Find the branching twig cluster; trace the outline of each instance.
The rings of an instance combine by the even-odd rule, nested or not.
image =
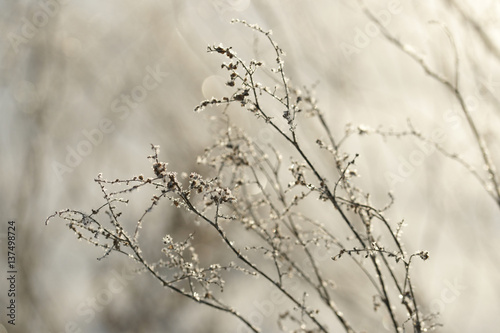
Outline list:
[[[400,236],[403,223],[391,223],[383,214],[394,202],[390,194],[388,206],[377,208],[372,204],[370,195],[356,185],[358,154],[343,151],[343,144],[353,129],[336,138],[308,90],[304,93],[294,87],[285,74],[283,52],[272,38],[270,32],[242,21],[234,21],[248,27],[268,40],[275,53],[276,67],[270,69],[277,77],[276,86],[268,87],[258,82],[257,75],[266,63],[257,60],[243,61],[231,47],[209,46],[208,52],[221,54],[228,62],[221,65],[229,74],[228,86],[235,90],[231,95],[201,102],[196,111],[212,105],[238,105],[255,116],[260,124],[272,128],[288,148],[290,165],[284,165],[282,154],[275,146],[258,144],[241,129],[233,125],[227,111],[220,116],[227,120],[227,127],[215,143],[197,161],[213,168],[214,174],[210,180],[194,172],[181,178],[159,159],[159,147],[152,146],[152,174],[149,178],[141,175],[126,179],[106,180],[101,174],[95,179],[104,197],[104,204],[88,213],[70,209],[57,212],[46,221],[56,216],[66,220],[68,227],[81,239],[103,248],[105,257],[115,252],[127,255],[166,287],[194,301],[228,313],[236,317],[254,333],[261,329],[223,299],[224,271],[233,270],[260,277],[288,300],[289,307],[284,307],[276,317],[280,327],[291,332],[331,332],[327,318],[332,318],[347,332],[357,332],[356,323],[341,308],[328,271],[344,256],[353,261],[372,288],[375,309],[384,308],[384,313],[389,316],[394,332],[409,330],[420,333],[433,325],[423,313],[410,275],[412,258],[429,259],[426,250],[411,254],[406,253]],[[143,253],[140,235],[145,221],[154,207],[165,201],[192,213],[196,219],[210,227],[226,245],[219,251],[228,251],[236,262],[223,265],[215,263],[203,268],[192,243],[194,233],[179,241],[168,235],[163,237],[163,259],[151,264]],[[312,137],[320,148],[329,152],[337,177],[329,180],[316,166],[312,152],[304,148],[311,138],[301,138],[296,129],[302,113],[315,118],[328,138],[328,143]],[[150,204],[131,228],[122,219],[121,206],[130,200],[121,197],[131,196],[143,186],[155,190]],[[319,203],[325,211],[321,221],[312,216],[309,208]],[[316,253],[323,246],[334,260],[322,261]],[[240,230],[249,235],[245,240],[232,239],[232,230]],[[292,287],[291,281],[296,281],[314,292],[310,294]],[[348,238],[335,232],[339,227],[348,230]],[[367,130],[359,127],[359,135]]]

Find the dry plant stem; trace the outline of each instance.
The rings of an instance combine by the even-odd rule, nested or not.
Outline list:
[[[327,197],[341,216],[363,248],[367,248],[366,243],[351,222],[338,203],[336,195],[331,192],[323,177],[319,173],[300,147],[295,135],[294,134],[292,143],[293,145],[305,161],[316,176],[321,185],[323,183],[323,188]],[[388,311],[395,329],[397,333],[399,325],[395,317],[389,298],[385,282],[375,255],[370,253],[370,258],[376,271],[382,293],[381,298]],[[346,168],[344,172],[348,169]]]
[[[222,304],[220,301],[216,300],[219,305],[212,303],[200,298],[195,297],[192,289],[191,288],[192,293],[187,293],[171,284],[171,283],[162,278],[144,259],[136,247],[132,247],[137,261],[142,264],[144,268],[148,271],[157,279],[161,282],[163,286],[168,288],[196,302],[207,305],[210,307],[226,312],[236,317],[241,321],[255,333],[259,333],[261,331],[252,324],[245,318],[232,308]]]
[[[406,270],[405,285],[402,289],[397,279],[384,254],[379,252],[387,269],[390,273],[392,279],[401,295],[405,295],[406,286],[408,286],[414,311],[404,296],[402,302],[404,304],[410,316],[415,315],[415,324],[416,332],[420,332],[421,327],[418,308],[409,275],[410,264],[406,265]],[[402,255],[404,255],[404,251],[398,239],[389,224],[381,214],[371,206],[363,205],[356,202],[350,201],[337,197],[336,193],[336,189],[340,182],[344,182],[344,187],[352,198],[353,194],[345,180],[345,173],[350,165],[350,162],[344,170],[337,168],[341,176],[335,186],[334,193],[334,198],[348,202],[353,205],[371,211],[376,215],[378,219],[382,221],[390,234]],[[375,257],[371,255],[372,262],[377,272],[382,290],[378,289],[380,297],[389,310],[393,324],[397,331],[399,326],[392,312],[392,308],[390,304],[380,269]],[[338,152],[339,146],[335,146],[335,141],[332,136],[330,131],[321,113],[317,112],[322,126],[327,133],[336,155]],[[370,228],[367,228],[369,239],[372,244],[375,240],[371,235]],[[369,225],[363,215],[360,216],[365,225]],[[363,242],[363,247],[366,247]],[[340,145],[343,140],[341,140]]]
[[[124,231],[120,240],[125,245],[132,250],[133,254],[125,252],[115,245],[110,247],[106,252],[104,256],[107,256],[112,250],[126,255],[134,260],[144,267],[143,268],[156,278],[165,287],[196,302],[233,315],[246,325],[252,332],[258,333],[261,331],[252,324],[244,317],[234,309],[224,304],[212,296],[214,302],[210,302],[202,298],[195,297],[191,282],[190,287],[191,293],[186,292],[172,284],[177,280],[168,281],[157,272],[152,265],[148,264],[144,257],[143,257],[139,248]],[[47,218],[46,223],[52,218],[56,216],[62,216],[62,214],[70,212],[81,214],[82,216],[86,215],[77,211],[65,210],[63,211],[57,212]],[[108,200],[107,206],[113,219],[116,219],[116,215],[114,212],[114,208],[108,198],[105,199]],[[92,239],[87,239],[82,236],[82,238],[92,243]],[[98,245],[105,248],[107,247],[100,245]],[[98,223],[95,219],[94,222]]]
[[[334,314],[344,327],[347,332],[354,332],[353,328],[348,322],[332,300],[326,287],[325,288],[326,282],[321,273],[314,257],[301,236],[301,235],[292,216],[287,216],[288,224],[285,224],[295,238],[300,244],[304,251],[312,267],[318,283],[316,284],[294,263],[289,259],[287,254],[282,252],[280,253],[305,279],[318,293],[320,297],[328,307],[332,310]],[[277,216],[285,216],[293,205],[287,203],[283,189],[280,184],[279,178],[278,169],[274,169],[275,185],[273,187],[277,193],[279,200],[285,209],[282,213],[272,205],[271,206]],[[265,189],[260,182],[253,168],[251,168],[254,178],[263,194],[266,194]],[[262,154],[265,153],[255,143],[254,147]],[[260,171],[265,172],[264,168],[259,168]],[[261,164],[253,164],[257,166]],[[270,180],[269,175],[267,180]]]
[[[399,324],[396,319],[389,297],[386,286],[376,255],[370,252],[369,256],[376,271],[376,275],[378,278],[380,286],[382,292],[381,297],[382,301],[386,307],[391,318],[394,328],[398,332]],[[343,218],[345,215],[341,209],[340,205],[337,202],[336,198],[336,194],[337,188],[339,183],[345,179],[345,174],[348,168],[352,164],[354,164],[354,160],[347,165],[347,166],[342,172],[339,181],[335,184],[334,193],[331,200],[335,207],[340,211]],[[371,233],[370,227],[366,228],[367,233],[369,242],[373,244],[375,241]],[[362,214],[359,215],[365,226],[370,226],[369,225]],[[359,240],[363,248],[368,248],[363,240],[359,238]],[[414,311],[417,313],[417,327],[419,328],[418,311]],[[387,265],[387,267],[392,274],[392,269]],[[411,311],[408,312],[411,314],[414,312],[407,308]],[[390,233],[392,234],[392,230],[389,228]],[[396,285],[398,285],[397,280],[395,280]],[[419,329],[418,328],[417,332],[421,331]],[[386,260],[383,261],[387,264]],[[381,254],[382,258],[383,256],[382,252]]]
[[[304,153],[299,144],[296,137],[295,132],[292,132],[292,138],[290,138],[285,134],[280,131],[277,131],[281,134],[292,144],[313,172],[320,183],[320,184],[324,184],[323,187],[326,195],[335,208],[339,213],[354,235],[364,249],[366,245],[361,236],[355,228],[338,203],[335,197],[331,192],[323,177],[319,173],[308,157]],[[383,296],[382,298],[383,302],[387,308],[396,331],[399,326],[394,315],[385,284],[376,259],[375,255],[370,255],[373,264],[376,269]],[[348,324],[342,321],[347,331],[351,330],[350,326],[345,325]],[[265,115],[256,102],[256,107]],[[268,121],[276,128],[278,127],[270,120]],[[340,320],[341,316],[337,315]]]
[[[322,332],[328,332],[324,326],[313,316],[311,312],[306,309],[304,305],[295,298],[282,286],[281,281],[276,281],[260,269],[253,263],[249,261],[246,257],[242,255],[241,251],[235,248],[232,241],[230,241],[226,234],[218,223],[220,202],[216,203],[216,212],[213,221],[211,220],[197,209],[190,201],[188,197],[183,193],[181,188],[177,188],[177,193],[181,198],[188,208],[188,209],[208,223],[217,231],[226,244],[237,257],[256,272],[270,282],[276,287],[306,314]]]
[[[241,130],[230,124],[227,107],[223,114],[227,129],[214,145],[206,149],[205,156],[200,156],[200,163],[214,167],[217,177],[208,180],[195,173],[191,173],[187,189],[158,157],[159,147],[152,146],[154,154],[148,157],[153,162],[154,178],[145,178],[141,175],[132,179],[109,181],[99,176],[96,180],[107,202],[89,215],[73,210],[59,211],[48,219],[57,215],[65,220],[78,237],[105,250],[104,258],[114,251],[127,255],[140,264],[142,270],[152,275],[166,287],[197,302],[233,315],[253,332],[260,332],[258,328],[231,307],[223,303],[211,293],[213,285],[223,291],[222,270],[236,269],[255,276],[261,276],[292,303],[297,314],[284,313],[279,315],[278,324],[288,321],[300,327],[296,332],[328,332],[327,327],[316,318],[317,309],[310,306],[305,292],[300,295],[286,283],[295,279],[314,291],[314,301],[323,303],[347,333],[356,332],[336,305],[327,272],[323,271],[319,255],[312,249],[324,243],[326,250],[339,247],[340,253],[331,259],[337,260],[345,253],[354,261],[376,290],[373,300],[375,310],[383,304],[397,333],[405,329],[406,323],[411,322],[415,333],[420,333],[423,325],[410,277],[411,258],[418,255],[425,260],[428,253],[421,252],[407,256],[399,239],[402,222],[393,228],[384,216],[384,211],[390,207],[392,202],[382,209],[373,208],[369,195],[349,180],[356,176],[356,170],[351,170],[356,160],[339,150],[351,132],[347,131],[344,137],[336,141],[322,114],[309,94],[305,97],[290,84],[284,72],[282,51],[267,32],[256,26],[240,22],[267,37],[275,52],[278,67],[271,70],[280,75],[274,90],[257,83],[255,72],[263,63],[252,60],[248,65],[229,48],[208,46],[208,51],[223,54],[232,61],[221,65],[230,72],[229,86],[239,85],[231,96],[202,102],[195,110],[201,109],[208,105],[226,105],[240,103],[279,134],[290,148],[292,164],[289,169],[294,181],[285,186],[281,177],[281,156],[273,146],[268,147],[276,156],[276,163],[267,156],[266,149],[256,143]],[[223,247],[244,264],[223,266],[215,264],[203,269],[191,244],[192,234],[182,242],[174,242],[170,234],[163,237],[166,259],[149,265],[139,245],[140,231],[149,212],[163,199],[194,214],[196,220],[209,225],[223,241]],[[298,138],[295,120],[305,102],[307,107],[306,114],[316,116],[332,147],[325,147],[320,139],[315,142],[332,153],[334,168],[339,176],[334,184],[328,184],[328,179],[321,174],[310,153],[304,149],[307,138]],[[360,246],[348,250],[326,227],[294,210],[301,201],[319,199],[340,215],[341,226],[346,226],[349,234],[347,241]],[[115,204],[129,202],[115,196],[139,189],[144,186],[151,186],[158,192],[136,222],[134,233],[129,237],[119,219],[122,213]],[[262,251],[269,260],[270,268],[246,256],[231,239],[223,225],[226,220],[258,236],[245,250]],[[288,129],[282,120],[271,117],[274,111],[265,104],[268,95],[280,108],[287,107],[283,113]],[[103,225],[94,217],[102,211],[108,215],[110,221]],[[403,305],[396,308],[392,299],[398,291]],[[381,245],[387,231],[390,235],[388,250]],[[106,184],[124,186],[115,191],[107,191]],[[400,310],[407,310],[407,319],[400,324]],[[193,197],[204,198],[201,206]],[[400,265],[392,268],[390,258]],[[360,254],[365,255],[366,261],[355,257]],[[404,276],[396,268],[404,269]],[[329,215],[327,222],[334,223]],[[200,298],[199,291],[206,295]]]
[[[418,333],[420,330],[420,322],[418,309],[415,297],[411,283],[409,279],[409,264],[405,265],[406,269],[405,287],[401,288],[399,283],[383,252],[375,251],[380,254],[397,288],[401,295],[406,294],[402,291],[406,289],[406,285],[409,285],[413,306],[415,310],[412,310],[411,307],[403,297],[403,303],[410,315],[415,314],[416,318],[415,327],[416,325]],[[345,188],[349,188],[345,182],[345,173],[348,167],[343,170],[339,169],[339,171],[342,175],[338,182],[335,184],[334,197],[338,200],[343,201],[350,204],[373,212],[385,225],[398,248],[400,253],[404,255],[404,251],[396,235],[384,217],[376,210],[370,206],[360,204],[356,202],[346,200],[335,195],[337,186],[341,181],[344,182]],[[381,272],[375,256],[369,255],[377,272],[382,289],[380,289],[369,273],[365,271],[365,273],[370,279],[378,291],[381,298],[384,303],[390,311],[391,317],[394,327],[397,329],[399,325],[392,314],[392,308],[388,298]],[[321,123],[327,133],[334,148],[337,153],[338,149],[326,123],[320,113],[319,115]],[[366,226],[367,222],[362,215],[361,218]],[[370,237],[370,241],[375,242],[369,231]],[[352,196],[352,192],[348,191]],[[364,243],[361,244],[365,247]]]
[[[405,287],[402,289],[398,281],[383,252],[377,251],[374,252],[380,254],[386,267],[390,273],[392,279],[401,295],[405,295],[406,285],[408,283],[410,291],[414,311],[404,297],[402,301],[411,317],[414,314],[416,318],[415,323],[416,332],[420,332],[421,328],[419,313],[415,297],[411,283],[409,279],[409,272],[410,266],[405,264],[406,270]],[[380,268],[375,255],[370,254],[370,258],[377,273],[377,275],[381,288],[381,293],[379,289],[379,294],[383,302],[388,309],[394,326],[397,332],[399,326],[392,310],[385,284]],[[368,211],[372,211],[385,225],[398,248],[401,254],[404,255],[404,251],[399,241],[389,224],[381,214],[371,206],[364,205],[350,201],[348,202],[357,207],[362,207]],[[339,198],[336,196],[337,186],[342,182],[344,183],[344,187],[352,198],[353,194],[345,180],[345,173],[350,165],[355,163],[351,161],[344,170],[339,169],[341,176],[335,185],[333,199],[337,198],[346,201],[345,199]],[[375,240],[371,234],[370,227],[368,227],[367,232],[370,243],[375,243]],[[362,220],[364,225],[371,226],[366,219],[364,215],[359,215]],[[329,134],[330,134],[328,127],[322,118],[320,118],[322,125]],[[339,148],[334,146],[334,151],[337,152]],[[361,241],[361,245],[366,248],[365,243]],[[334,142],[332,138],[331,142]]]
[[[483,161],[485,164],[493,190],[491,190],[498,205],[500,206],[500,186],[498,178],[498,175],[485,142],[480,133],[472,117],[469,109],[466,104],[463,96],[459,89],[458,85],[453,85],[448,79],[432,70],[422,57],[415,52],[412,48],[404,44],[398,39],[391,34],[368,8],[362,0],[358,0],[360,3],[366,16],[375,22],[386,39],[420,65],[423,70],[431,77],[442,84],[445,87],[453,94],[458,101],[480,151]]]
[[[320,293],[320,295],[326,304],[330,304],[331,300],[327,290],[324,286],[324,280],[321,275],[315,261],[310,252],[305,245],[294,225],[293,220],[289,217],[290,224],[292,227],[292,232],[303,246],[310,261],[319,283],[316,287]],[[332,303],[332,308],[348,332],[352,329],[340,313],[338,309],[334,308]],[[382,299],[383,299],[382,293],[375,281],[371,279],[371,275],[360,265],[358,261],[351,256],[356,263],[362,268],[380,294]],[[403,291],[396,278],[393,271],[390,268],[390,273],[401,295],[405,294]],[[387,222],[375,209],[369,206],[365,206],[365,209],[374,210],[374,214],[378,214],[380,219],[383,220],[387,227],[390,228]],[[394,238],[395,241],[401,253],[404,253],[398,240]],[[382,252],[379,251],[387,267],[390,267]],[[280,199],[285,207],[287,204],[284,200],[284,195],[280,195]],[[405,304],[409,313],[413,313],[413,311],[409,305],[405,302]],[[409,280],[408,273],[405,281],[405,285]],[[344,251],[346,249],[342,245],[338,244]],[[411,288],[411,293],[413,297],[413,291]],[[394,232],[390,234],[394,237]],[[409,269],[409,265],[405,266]],[[330,236],[334,239],[333,235]]]
[[[264,229],[255,233],[262,239],[269,242],[274,251],[279,251],[280,256],[286,260],[304,279],[308,283],[318,292],[320,297],[324,302],[334,313],[346,330],[348,332],[354,332],[352,328],[335,305],[329,295],[325,287],[325,282],[321,274],[314,258],[310,251],[301,237],[299,232],[292,217],[288,216],[285,225],[299,242],[307,256],[312,266],[315,275],[318,280],[318,284],[316,284],[290,259],[286,253],[277,248],[269,241],[273,237]],[[285,195],[278,178],[278,168],[273,167],[268,160],[264,160],[273,172],[275,179],[273,180],[271,176],[262,167],[258,161],[253,161],[249,166],[255,182],[266,199],[267,203],[277,216],[285,216],[292,205],[286,203]],[[276,185],[271,187],[274,189],[285,210],[281,212],[272,202],[264,187],[260,182],[253,167],[257,166],[259,170],[265,174],[268,181]],[[253,147],[257,150],[260,156],[264,156],[264,152],[255,143]],[[279,285],[282,285],[281,280],[281,274],[277,264]],[[250,213],[255,220],[259,220],[251,209]],[[248,198],[248,193],[243,196]],[[244,212],[239,215],[245,216]],[[265,233],[265,236],[260,233]]]
[[[277,288],[305,313],[318,328],[323,332],[328,333],[327,329],[309,312],[301,302],[294,297],[277,281],[276,281],[267,274],[260,269],[253,263],[248,260],[240,251],[234,247],[233,242],[228,239],[226,234],[220,226],[218,222],[218,212],[220,203],[217,204],[217,208],[215,217],[214,222],[208,218],[194,207],[186,196],[179,192],[181,198],[191,211],[214,227],[226,244],[230,249],[237,257],[240,260],[250,267],[256,272],[267,280],[271,283]]]
[[[408,118],[408,130],[396,132],[394,131],[384,131],[380,129],[376,129],[374,132],[378,134],[384,138],[387,137],[395,137],[412,136],[418,139],[431,145],[444,156],[458,163],[464,167],[469,173],[473,175],[489,195],[496,201],[496,196],[494,192],[492,192],[487,181],[483,179],[476,169],[471,165],[457,154],[449,151],[444,147],[440,144],[423,135],[422,133],[415,128]]]
[[[280,257],[284,258],[288,264],[290,264],[305,281],[317,291],[320,297],[324,302],[334,313],[346,330],[346,332],[354,332],[351,326],[344,317],[331,298],[325,286],[325,282],[321,275],[315,259],[300,236],[300,234],[296,227],[292,217],[289,216],[287,227],[301,244],[307,256],[309,261],[313,267],[314,273],[319,283],[314,283],[308,275],[288,256],[288,254],[275,247],[272,243],[269,245],[273,246],[273,249],[279,253]],[[272,238],[265,229],[261,231],[267,234],[265,238],[260,232],[255,232],[260,238],[266,241]],[[287,205],[282,192],[280,192],[280,199],[285,207]],[[278,268],[277,268],[280,281],[280,285],[282,285],[281,279],[281,275]],[[250,212],[256,221],[257,219],[254,213]],[[275,213],[280,214],[276,209]],[[262,187],[259,181],[259,186]]]
[[[315,175],[317,179],[322,186],[322,190],[328,199],[339,213],[344,221],[348,226],[355,237],[363,248],[367,248],[366,244],[361,235],[355,228],[338,203],[335,194],[333,194],[326,183],[325,178],[321,176],[309,158],[304,152],[297,139],[293,124],[290,127],[291,137],[284,133],[266,113],[260,106],[258,94],[256,86],[252,76],[254,72],[249,69],[240,58],[232,54],[242,66],[246,72],[250,83],[246,83],[246,80],[241,77],[239,77],[247,88],[252,91],[254,99],[251,103],[254,105],[255,110],[257,110],[269,124],[291,144],[303,159]],[[376,271],[382,293],[381,298],[388,311],[396,331],[398,331],[399,325],[396,319],[388,294],[386,285],[375,254],[371,253],[369,256]],[[415,328],[416,332],[420,332],[421,325],[415,298],[413,298],[413,303],[415,307],[414,312],[405,301],[403,302],[412,316],[415,315]],[[277,60],[280,65],[279,72],[283,75],[283,69],[281,65],[282,62],[278,54]],[[323,118],[319,118],[322,124],[327,129],[326,123]],[[269,34],[259,29],[254,29],[266,35],[270,39]],[[334,143],[331,133],[327,131],[331,142]],[[277,101],[282,102],[280,98],[272,95]],[[392,271],[391,267],[384,261],[387,265],[387,268]],[[400,288],[397,280],[393,281],[398,285],[398,290]],[[289,94],[287,87],[285,94]],[[273,42],[273,47],[277,46]],[[392,233],[392,228],[388,230]],[[395,277],[392,273],[393,279]],[[286,99],[289,100],[288,96]]]
[[[410,289],[411,297],[412,295],[413,304],[417,318],[418,320],[418,309],[409,276],[410,263],[410,259],[407,263],[404,259],[404,257],[401,259],[405,264],[406,269],[405,284],[403,288],[400,285],[397,278],[394,274],[394,271],[391,269],[386,257],[384,256],[384,252],[390,255],[394,254],[384,250],[376,249],[370,249],[380,254],[383,260],[385,265],[388,269],[395,284],[400,294],[400,295],[404,295],[406,291],[407,284]],[[377,211],[372,207],[352,202],[348,202],[358,207],[362,207],[368,211],[371,211],[374,215],[378,219],[383,222],[384,226],[388,229],[391,236],[399,251],[399,253],[403,254],[405,253],[400,242],[397,237],[397,233],[392,232],[392,229],[389,224],[387,220]],[[409,304],[403,301],[403,303],[406,307],[409,313],[412,314],[413,312]],[[370,239],[374,245],[377,243],[373,237]],[[362,217],[365,222],[366,223],[365,217]],[[346,201],[344,198],[340,200]],[[370,232],[370,237],[373,235]],[[409,257],[411,258],[413,255]]]
[[[113,244],[108,249],[106,245],[99,244],[77,232],[80,238],[82,238],[93,244],[98,245],[106,249],[105,255],[99,259],[99,260],[110,254],[113,251],[119,252],[128,256],[143,266],[145,270],[149,272],[166,287],[198,303],[207,305],[213,308],[230,314],[234,316],[244,323],[253,332],[258,333],[261,331],[251,323],[234,309],[224,304],[212,296],[215,303],[210,302],[202,298],[195,297],[191,282],[190,284],[191,294],[173,285],[173,281],[167,281],[156,271],[152,265],[148,264],[144,257],[143,257],[135,236],[134,239],[130,238],[122,227],[115,212],[115,207],[112,203],[119,200],[114,199],[110,200],[110,194],[105,191],[104,183],[115,183],[98,178],[94,180],[99,184],[104,196],[106,203],[93,212],[92,214],[96,213],[103,208],[107,206],[112,225],[118,230],[119,238],[116,238],[113,232],[104,227],[90,215],[85,214],[77,211],[67,209],[53,214],[47,218],[45,224],[52,218],[56,216],[62,217],[64,213],[76,213],[83,217],[81,221],[84,225],[83,218],[87,218],[98,225],[102,233],[114,239]],[[160,178],[156,178],[151,181],[144,181],[133,189],[148,184],[153,184],[163,186],[162,184],[155,184],[154,181]],[[120,244],[132,250],[132,254],[126,252],[120,249]],[[144,216],[139,220],[138,225],[140,224]],[[76,219],[72,221],[79,222]],[[213,226],[214,222],[210,221]],[[199,214],[196,210],[195,213]]]

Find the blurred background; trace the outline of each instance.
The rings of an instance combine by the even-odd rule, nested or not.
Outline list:
[[[486,178],[480,153],[454,96],[375,30],[355,1],[233,0],[186,1],[92,1],[19,1],[0,2],[1,29],[0,60],[0,157],[1,267],[6,267],[6,222],[14,220],[17,226],[18,305],[16,326],[6,325],[5,309],[7,282],[2,271],[0,322],[8,332],[234,332],[237,323],[233,318],[187,301],[168,291],[148,275],[131,275],[134,265],[117,254],[97,262],[103,252],[75,239],[60,220],[44,226],[45,219],[56,210],[73,208],[87,211],[102,204],[102,194],[93,180],[99,172],[112,179],[152,172],[148,157],[151,143],[161,145],[161,159],[169,163],[169,170],[202,172],[195,160],[212,141],[221,124],[211,119],[219,114],[215,108],[194,114],[193,109],[202,99],[224,96],[227,72],[220,70],[221,56],[206,53],[206,45],[224,43],[246,59],[273,56],[266,42],[244,27],[228,23],[235,17],[274,31],[272,35],[286,53],[285,70],[297,87],[311,87],[336,137],[341,137],[347,124],[398,130],[406,130],[408,118],[423,134],[442,133],[440,143],[450,151],[461,155]],[[388,215],[394,222],[404,219],[407,225],[403,237],[408,251],[429,250],[431,260],[416,263],[413,272],[417,292],[429,310],[440,312],[438,332],[495,332],[500,325],[500,208],[468,170],[412,138],[392,139],[374,135],[354,138],[346,143],[346,151],[361,154],[356,164],[360,175],[359,184],[372,194],[374,202],[383,206],[391,189],[397,201]],[[496,164],[500,169],[499,108],[500,75],[499,2],[491,0],[478,2],[458,0],[400,1],[369,1],[367,5],[385,21],[388,30],[422,55],[434,70],[453,81],[456,66],[450,34],[458,50],[461,89]],[[338,272],[335,281],[344,299],[345,315],[354,314],[354,326],[369,332],[383,332],[381,313],[356,316],[359,300],[348,298],[352,272]],[[188,215],[163,206],[149,236],[159,255],[162,235],[194,227]],[[238,308],[252,313],[256,301],[269,290],[253,288],[236,278],[225,292]],[[278,139],[251,116],[236,112],[231,115],[240,123],[251,122],[255,139],[268,143]],[[261,319],[266,332],[279,332],[274,320],[279,311]],[[217,261],[219,253],[209,253],[216,238],[201,238],[207,252]],[[310,135],[311,146],[318,138],[317,128],[304,126],[303,133]],[[124,290],[110,294],[109,282],[120,279]],[[130,206],[131,218],[143,212],[144,201]]]

